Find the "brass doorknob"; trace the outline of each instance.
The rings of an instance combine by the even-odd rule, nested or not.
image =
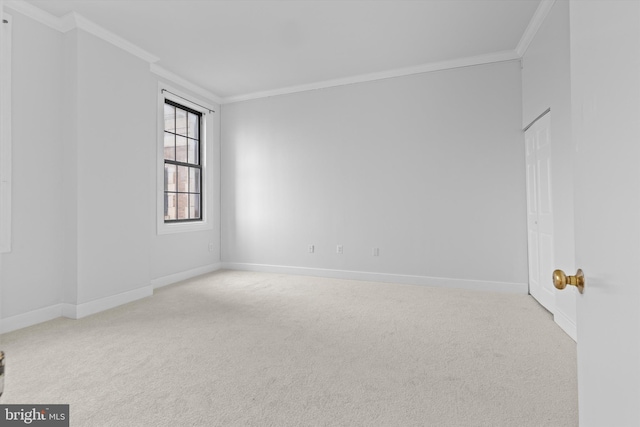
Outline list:
[[[585,280],[583,271],[579,268],[575,276],[568,276],[561,270],[555,270],[553,273],[553,279],[554,285],[557,289],[562,290],[568,285],[572,285],[577,287],[579,292],[583,294],[585,284]]]

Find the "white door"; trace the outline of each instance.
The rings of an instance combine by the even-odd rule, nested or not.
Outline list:
[[[553,313],[555,308],[555,288],[549,279],[554,269],[553,254],[553,224],[551,186],[551,166],[550,112],[548,111],[525,131],[527,182],[528,235],[529,275],[529,293],[546,308]]]
[[[584,294],[577,296],[578,374],[580,427],[618,426],[640,426],[640,1],[585,1],[579,0],[570,3],[572,118],[574,147],[575,219],[576,266],[584,271],[586,280]]]

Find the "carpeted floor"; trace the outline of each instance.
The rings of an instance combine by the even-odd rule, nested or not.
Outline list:
[[[59,319],[1,336],[1,345],[7,356],[6,383],[2,403],[70,403],[72,427],[169,426],[506,426],[577,426],[576,344],[553,323],[552,316],[528,296],[248,272],[222,271],[156,290],[154,296],[79,320]]]

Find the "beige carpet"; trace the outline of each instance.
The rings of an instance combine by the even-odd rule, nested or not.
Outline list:
[[[80,320],[59,319],[1,336],[1,345],[8,355],[4,403],[70,403],[71,426],[492,426],[577,426],[576,344],[554,324],[550,315],[528,296],[246,272],[221,271],[157,290],[152,297]]]

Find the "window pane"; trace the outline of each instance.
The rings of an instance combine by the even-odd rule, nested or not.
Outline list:
[[[180,194],[179,192],[178,197],[177,207],[178,213],[178,219],[189,219],[189,211],[188,198],[188,194]]]
[[[174,132],[175,132],[175,107],[171,105],[165,103],[164,106],[164,117],[165,125],[164,127],[165,131]]]
[[[191,138],[198,139],[199,139],[199,125],[198,127],[199,120],[199,116],[195,114],[189,112],[188,115],[188,132],[187,136]]]
[[[188,142],[188,163],[195,164],[199,164],[199,158],[198,141],[189,139]]]
[[[186,138],[181,136],[177,136],[176,139],[176,161],[183,162],[187,163],[187,140]]]
[[[200,195],[196,194],[190,194],[189,197],[190,219],[196,219],[200,218]]]
[[[173,220],[177,219],[176,203],[177,199],[175,193],[165,193],[164,206],[164,216],[165,220]]]
[[[164,137],[164,158],[167,160],[175,160],[175,137],[173,134],[165,132]]]
[[[189,191],[193,193],[199,193],[201,192],[200,187],[200,170],[196,168],[189,168],[189,186],[190,190]]]
[[[201,160],[201,151],[200,137],[202,116],[174,103],[167,100],[164,106],[164,113],[165,127],[163,151],[165,164],[164,183],[164,211],[165,221],[202,220],[202,172],[200,168]]]
[[[189,170],[190,168],[183,166],[178,166],[178,192],[189,192]]]
[[[186,111],[179,108],[177,108],[176,111],[176,128],[175,133],[177,134],[186,136],[187,134],[187,113]]]
[[[176,166],[172,164],[165,164],[165,191],[173,192],[177,191],[176,186]]]

